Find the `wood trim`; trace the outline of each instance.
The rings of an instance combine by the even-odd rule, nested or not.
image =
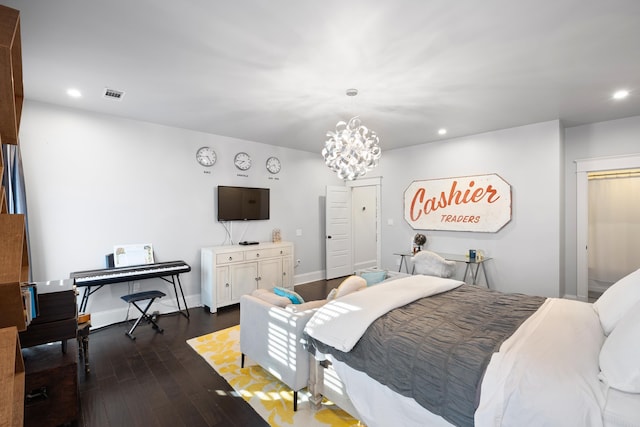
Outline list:
[[[0,329],[0,425],[5,426],[22,426],[24,413],[24,398],[25,370],[16,328],[11,327],[9,328]]]
[[[20,16],[19,11],[5,6],[0,5],[0,124],[0,134],[5,144],[18,144],[18,136],[24,96],[21,47],[20,22]]]

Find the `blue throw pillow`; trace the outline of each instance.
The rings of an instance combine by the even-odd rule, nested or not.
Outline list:
[[[385,270],[377,271],[364,272],[359,275],[366,280],[367,284],[367,286],[370,286],[379,283],[383,281],[387,278],[387,273]]]
[[[274,287],[274,293],[277,295],[281,296],[286,297],[294,304],[300,304],[305,302],[303,298],[300,295],[293,291],[280,287]]]

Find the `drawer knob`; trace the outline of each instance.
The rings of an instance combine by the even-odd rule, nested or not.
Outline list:
[[[232,261],[233,259],[233,258],[231,255],[229,258],[229,261]]]
[[[260,256],[260,254],[256,254],[256,257],[259,258]]]

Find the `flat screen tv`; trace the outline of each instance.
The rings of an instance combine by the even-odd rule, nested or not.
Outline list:
[[[218,221],[236,221],[259,220],[268,220],[270,213],[270,189],[266,188],[234,187],[232,186],[217,186],[217,217]]]

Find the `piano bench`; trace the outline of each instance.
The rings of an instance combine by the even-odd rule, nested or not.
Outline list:
[[[163,297],[167,295],[161,291],[153,290],[151,291],[145,291],[121,296],[121,299],[128,303],[132,304],[140,311],[141,315],[136,321],[131,329],[126,334],[130,339],[135,340],[133,332],[143,318],[153,325],[153,327],[158,333],[162,333],[163,331],[151,316],[147,314],[148,310],[155,300],[155,299]],[[140,307],[137,303],[137,301],[149,300],[144,308]]]

